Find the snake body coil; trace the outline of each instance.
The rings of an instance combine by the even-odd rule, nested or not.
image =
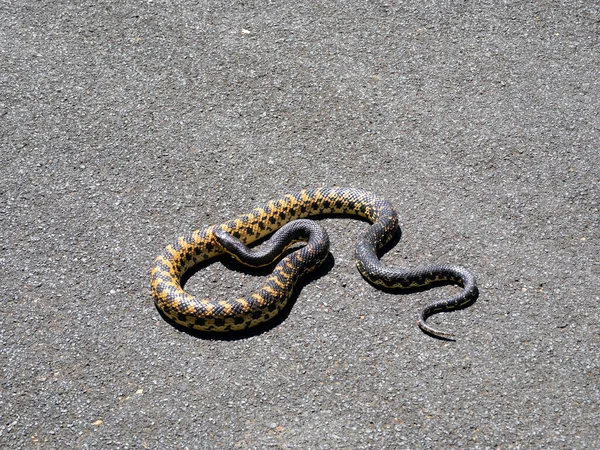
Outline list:
[[[297,282],[302,276],[318,267],[328,255],[329,239],[326,233],[316,222],[300,219],[317,215],[338,214],[366,219],[372,224],[359,236],[355,254],[358,270],[372,284],[388,288],[417,288],[438,282],[449,282],[461,285],[464,289],[454,296],[426,306],[419,315],[418,325],[425,332],[438,337],[447,338],[453,335],[430,328],[424,321],[432,314],[462,308],[473,302],[477,296],[477,289],[473,275],[462,267],[450,265],[432,265],[412,269],[392,268],[382,265],[376,252],[394,236],[398,228],[397,214],[388,201],[367,191],[352,188],[324,187],[286,195],[233,220],[192,232],[171,244],[156,258],[151,274],[151,286],[156,305],[166,316],[182,326],[204,331],[227,331],[248,328],[273,318],[286,304]],[[282,258],[261,288],[248,297],[229,300],[216,300],[196,298],[181,288],[181,277],[195,264],[223,254],[229,254],[245,264],[259,266],[270,264],[296,241],[307,241],[306,245]],[[262,250],[251,250],[246,246],[276,231]]]

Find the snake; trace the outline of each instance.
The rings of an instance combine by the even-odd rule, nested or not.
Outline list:
[[[329,253],[329,237],[318,222],[306,218],[316,216],[320,218],[329,216],[358,218],[371,224],[359,234],[354,251],[357,270],[372,285],[385,289],[420,289],[441,284],[454,284],[463,288],[459,293],[427,305],[419,313],[417,323],[422,331],[437,338],[452,340],[454,334],[436,329],[426,323],[426,319],[434,314],[460,309],[468,306],[476,300],[478,291],[474,275],[462,266],[443,264],[427,265],[411,268],[385,266],[380,260],[379,253],[399,232],[398,216],[391,203],[382,197],[362,189],[346,187],[319,187],[285,195],[245,214],[221,224],[207,226],[180,237],[166,247],[154,261],[150,277],[152,294],[156,307],[169,319],[182,327],[205,332],[232,332],[257,326],[272,319],[285,307],[300,279],[323,264]],[[276,264],[262,285],[254,292],[244,297],[225,299],[199,298],[185,291],[182,286],[182,277],[196,265],[225,254],[250,267],[261,267]],[[252,247],[259,240],[262,244]]]

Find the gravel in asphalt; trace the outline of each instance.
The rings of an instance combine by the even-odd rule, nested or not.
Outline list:
[[[0,180],[0,448],[231,449],[599,448],[600,406],[599,320],[600,286],[600,103],[600,11],[596,2],[453,2],[123,1],[33,2],[23,0],[0,5],[0,131],[3,155]],[[457,291],[451,285],[409,294],[381,292],[364,281],[353,264],[353,245],[364,223],[333,217],[321,221],[332,239],[330,265],[304,285],[285,317],[272,326],[243,338],[214,339],[179,330],[161,318],[150,296],[149,271],[154,258],[173,238],[205,225],[223,222],[285,193],[323,185],[355,186],[381,194],[397,207],[403,232],[401,241],[382,258],[386,264],[412,267],[425,263],[449,263],[467,266],[477,277],[481,295],[471,308],[430,318],[432,325],[456,333],[457,342],[443,342],[423,334],[415,324],[420,307]],[[263,278],[218,260],[192,275],[186,286],[192,293],[232,296],[250,292]]]

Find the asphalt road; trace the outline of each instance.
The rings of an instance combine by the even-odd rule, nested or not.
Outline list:
[[[2,158],[0,173],[0,448],[233,449],[600,448],[600,71],[600,9],[595,1],[524,2],[329,2],[191,2],[21,1],[0,5],[0,123]],[[212,339],[178,330],[159,315],[150,296],[149,273],[154,257],[176,237],[204,225],[223,222],[285,193],[322,185],[357,186],[387,197],[399,211],[403,239],[383,257],[386,264],[413,267],[427,262],[466,265],[477,277],[481,295],[471,308],[430,318],[431,324],[457,334],[456,342],[439,341],[422,333],[414,322],[420,307],[458,290],[450,286],[406,294],[382,292],[365,283],[353,264],[353,245],[364,223],[340,218],[322,220],[332,239],[330,265],[303,286],[290,310],[275,325],[242,338]],[[251,292],[261,278],[218,261],[195,273],[185,287],[195,293],[232,296]]]

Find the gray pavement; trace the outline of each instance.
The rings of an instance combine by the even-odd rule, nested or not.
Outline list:
[[[0,448],[231,449],[600,448],[600,195],[600,14],[597,2],[394,2],[198,2],[14,1],[0,5],[0,125],[2,157],[0,175]],[[478,277],[480,299],[467,310],[431,317],[431,325],[457,333],[457,342],[443,342],[423,334],[415,324],[417,312],[425,304],[457,291],[453,286],[406,294],[382,292],[363,281],[353,264],[353,244],[364,223],[340,218],[322,220],[331,237],[332,265],[305,284],[289,312],[276,325],[240,339],[209,339],[176,329],[159,315],[150,296],[149,271],[154,257],[175,237],[207,224],[223,222],[284,193],[325,184],[366,188],[389,199],[399,211],[403,238],[384,258],[385,264],[411,266],[430,262],[465,265]],[[233,296],[248,293],[263,279],[217,261],[193,275],[186,286],[191,292]]]

